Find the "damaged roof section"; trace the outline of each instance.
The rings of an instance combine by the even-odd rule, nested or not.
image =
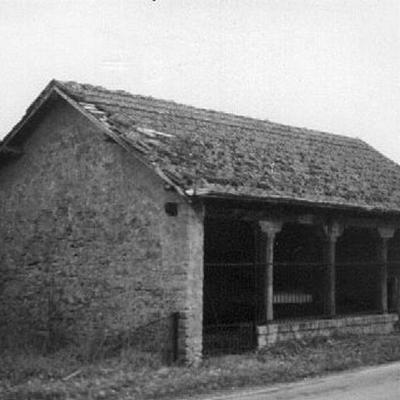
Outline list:
[[[247,197],[268,200],[287,200],[322,205],[342,206],[382,211],[400,211],[400,166],[387,158],[361,140],[240,116],[182,105],[176,103],[128,93],[124,91],[112,91],[101,87],[73,82],[52,81],[49,86],[57,89],[75,102],[127,146],[143,157],[145,161],[159,170],[188,195]]]

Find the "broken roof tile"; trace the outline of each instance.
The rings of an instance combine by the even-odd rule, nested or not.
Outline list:
[[[270,199],[271,198],[293,199],[314,203],[324,203],[400,212],[400,166],[384,156],[360,139],[337,135],[240,116],[178,104],[174,102],[156,99],[74,82],[55,82],[56,87],[75,101],[92,105],[84,108],[102,123],[112,127],[114,133],[120,134],[130,145],[144,153],[151,165],[155,165],[167,176],[173,176],[177,184],[188,193],[210,193]],[[196,191],[192,190],[195,181]]]

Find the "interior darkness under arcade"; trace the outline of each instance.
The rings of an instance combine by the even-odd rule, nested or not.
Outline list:
[[[262,262],[265,243],[256,224],[246,221],[208,218],[205,222],[204,267],[204,326],[252,322],[263,323],[265,314],[263,297],[265,266]],[[326,270],[323,261],[323,252],[324,244],[315,226],[286,223],[276,237],[274,251],[274,319],[298,318],[323,315]],[[379,239],[374,231],[366,228],[348,228],[338,240],[336,250],[336,296],[337,314],[372,312],[376,310],[378,291],[377,243]]]

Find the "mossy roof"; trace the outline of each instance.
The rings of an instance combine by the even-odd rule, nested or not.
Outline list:
[[[72,82],[52,81],[50,86],[55,87],[71,99],[144,159],[150,165],[157,168],[187,195],[243,197],[264,200],[281,200],[323,205],[352,207],[382,211],[400,211],[400,166],[383,155],[362,140],[303,128],[299,128],[273,122],[193,107],[121,91],[108,90],[102,87]]]

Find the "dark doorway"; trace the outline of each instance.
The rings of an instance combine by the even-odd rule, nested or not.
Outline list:
[[[338,314],[344,314],[373,312],[377,312],[377,301],[379,294],[378,288],[379,278],[379,266],[377,262],[377,244],[379,239],[374,230],[365,228],[347,228],[337,242],[336,283],[336,305]]]
[[[323,244],[314,226],[292,223],[288,223],[283,226],[281,231],[276,238],[274,252],[274,315],[275,319],[299,318],[311,316],[315,316],[323,314],[323,293],[324,271],[322,257]]]
[[[244,322],[253,320],[254,316],[255,285],[256,279],[254,264],[254,227],[249,223],[241,221],[217,220],[207,220],[205,225],[204,282],[204,321],[206,325],[212,324]]]
[[[258,277],[255,262],[255,232],[253,224],[245,221],[216,219],[206,219],[205,224],[204,257],[203,315],[203,344],[205,353],[227,352],[231,353],[249,350],[255,348],[255,323],[256,309],[258,302],[256,298],[257,282]]]

